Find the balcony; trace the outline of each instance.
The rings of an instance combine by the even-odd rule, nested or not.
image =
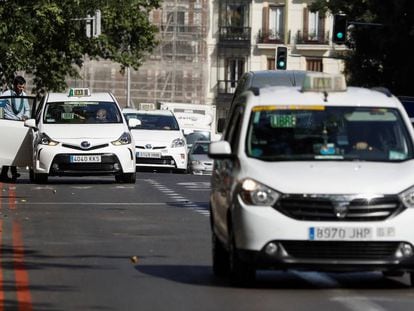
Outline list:
[[[219,27],[219,45],[224,47],[228,46],[231,47],[249,47],[251,39],[251,27]]]
[[[284,34],[283,30],[282,32],[276,32],[272,30],[259,30],[259,32],[257,38],[257,43],[260,44],[283,44],[285,40]]]
[[[296,44],[300,44],[321,45],[328,45],[329,43],[329,32],[312,33],[306,32],[298,31],[296,35]]]
[[[230,94],[234,94],[235,90],[237,86],[238,81],[234,80],[218,80],[217,83],[217,94],[221,94],[223,95]]]

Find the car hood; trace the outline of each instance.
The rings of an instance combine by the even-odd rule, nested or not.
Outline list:
[[[171,143],[174,139],[178,138],[182,138],[184,139],[181,132],[180,131],[166,130],[131,130],[132,135],[136,144],[159,143]]]
[[[205,162],[213,162],[213,160],[212,159],[207,156],[209,155],[203,154],[191,154],[190,157],[191,160],[195,160]]]
[[[242,167],[244,171],[243,176],[250,177],[274,189],[283,193],[347,194],[357,194],[361,193],[380,194],[396,194],[414,185],[414,160],[398,163],[370,162],[267,162],[256,160],[248,160],[249,164]]]
[[[46,133],[49,137],[56,140],[69,139],[117,139],[126,131],[126,127],[121,122],[116,124],[87,124],[65,125],[52,124],[44,125],[42,132]]]

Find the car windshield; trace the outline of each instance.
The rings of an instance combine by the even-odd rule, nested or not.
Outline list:
[[[187,145],[191,145],[200,140],[210,140],[210,132],[206,131],[195,131],[185,136],[187,144]]]
[[[209,144],[210,143],[195,143],[194,147],[193,148],[191,153],[195,155],[208,154]]]
[[[117,105],[113,102],[104,102],[82,101],[69,101],[67,102],[50,102],[46,104],[44,116],[44,123],[62,124],[107,123],[123,123],[122,118]]]
[[[137,113],[126,113],[125,116],[127,120],[133,118],[137,119],[141,121],[140,125],[136,127],[136,129],[153,130],[179,130],[179,126],[174,116],[172,115],[149,114],[147,113],[143,114]]]
[[[397,109],[382,108],[342,107],[320,106],[262,106],[253,108],[250,119],[246,145],[247,156],[267,161],[329,160],[350,160],[391,162],[408,160],[413,158],[413,149],[412,142],[400,114]]]

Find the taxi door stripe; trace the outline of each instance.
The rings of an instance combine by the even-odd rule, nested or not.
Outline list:
[[[12,232],[13,240],[13,256],[15,275],[15,281],[16,291],[18,306],[18,311],[33,311],[32,299],[29,287],[29,276],[24,264],[24,248],[22,236],[22,232],[20,224],[13,220]]]

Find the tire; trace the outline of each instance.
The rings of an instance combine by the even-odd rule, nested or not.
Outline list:
[[[237,247],[236,249],[234,234],[231,228],[230,227],[229,248],[229,262],[230,282],[234,285],[240,287],[248,287],[252,286],[255,280],[256,272],[254,266],[241,260],[237,252]]]
[[[212,232],[212,266],[214,275],[220,277],[228,276],[229,274],[229,267],[230,269],[229,260],[229,254],[214,232]]]
[[[38,184],[46,184],[48,181],[48,174],[40,173],[34,173],[33,171],[33,181]]]
[[[119,175],[115,175],[115,178],[116,182],[121,183],[135,184],[136,180],[136,173],[126,173]]]
[[[35,181],[34,177],[34,173],[33,169],[30,169],[29,172],[29,178],[30,182],[34,183]]]
[[[411,287],[414,287],[414,272],[411,272],[410,275]]]

